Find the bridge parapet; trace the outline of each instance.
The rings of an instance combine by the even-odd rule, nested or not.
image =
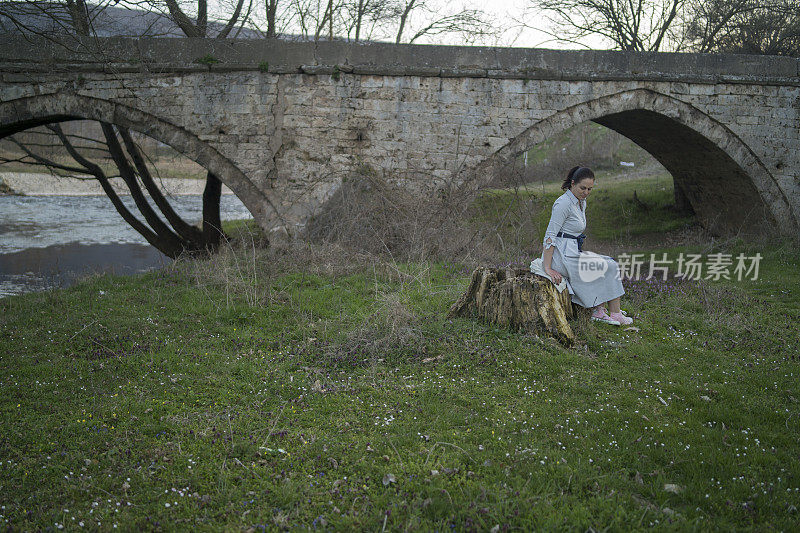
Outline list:
[[[678,81],[700,83],[731,83],[800,85],[800,59],[771,56],[584,50],[564,50],[396,44],[389,43],[297,42],[278,40],[225,40],[182,38],[145,38],[71,39],[64,44],[38,39],[33,40],[0,35],[0,61],[4,72],[51,72],[60,70],[98,72],[222,72],[267,71],[277,74],[331,74],[335,72],[368,75],[517,79],[528,80],[608,81],[635,79],[639,81]]]

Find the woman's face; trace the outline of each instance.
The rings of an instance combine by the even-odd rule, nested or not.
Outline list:
[[[589,178],[585,178],[578,182],[574,182],[570,188],[570,191],[580,200],[586,199],[589,195],[594,185],[594,179]]]

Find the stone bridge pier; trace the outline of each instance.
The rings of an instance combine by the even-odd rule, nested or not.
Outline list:
[[[753,233],[764,231],[796,236],[800,228],[800,61],[777,57],[399,45],[179,39],[72,41],[67,46],[3,37],[0,41],[0,137],[48,122],[82,119],[101,120],[125,126],[164,142],[218,175],[239,196],[265,230],[299,234],[346,178],[367,167],[420,192],[455,183],[486,183],[525,150],[571,126],[590,120],[621,133],[648,151],[669,170],[705,226],[720,233]]]

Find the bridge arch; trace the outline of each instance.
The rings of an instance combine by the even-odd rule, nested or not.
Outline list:
[[[271,201],[250,180],[238,167],[214,148],[186,130],[146,112],[116,102],[69,93],[52,93],[0,102],[0,138],[31,128],[50,123],[72,120],[95,120],[122,126],[149,136],[156,140],[169,145],[177,151],[218,176],[236,195],[253,215],[256,221],[262,225],[277,213]]]
[[[586,121],[593,121],[616,131],[645,149],[667,169],[684,191],[703,225],[713,231],[726,234],[782,231],[788,233],[800,227],[800,223],[793,215],[789,201],[771,173],[747,145],[729,128],[686,102],[648,89],[635,89],[602,97],[564,109],[536,123],[516,137],[473,170],[474,182],[493,176],[503,167],[513,162],[518,155],[555,134]]]

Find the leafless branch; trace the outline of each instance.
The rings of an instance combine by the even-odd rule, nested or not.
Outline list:
[[[674,44],[671,40],[674,36],[672,29],[675,22],[681,14],[687,0],[535,0],[532,5],[537,9],[546,13],[551,24],[550,34],[555,36],[561,42],[571,42],[580,41],[591,35],[598,35],[610,41],[616,49],[638,51],[656,51]]]

